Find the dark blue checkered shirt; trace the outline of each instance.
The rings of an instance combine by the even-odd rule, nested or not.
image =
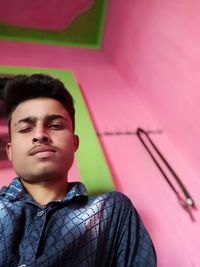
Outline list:
[[[44,206],[37,205],[25,190],[19,179],[16,177],[8,187],[3,187],[0,192],[0,267],[26,267],[92,267],[130,267],[134,266],[141,267],[147,266],[152,267],[156,266],[156,260],[154,248],[147,232],[136,211],[127,197],[121,193],[114,192],[99,194],[95,196],[87,196],[85,186],[80,183],[69,183],[68,187],[69,191],[64,199],[60,201],[53,201]]]

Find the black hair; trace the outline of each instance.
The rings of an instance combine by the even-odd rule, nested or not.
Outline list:
[[[67,111],[69,115],[72,122],[73,130],[75,129],[75,115],[74,102],[72,97],[61,81],[48,75],[42,74],[34,74],[32,75],[18,75],[11,79],[7,82],[4,88],[3,95],[6,105],[8,116],[8,126],[10,132],[10,127],[12,116],[12,114],[18,105],[24,101],[39,98],[41,97],[54,99],[60,102],[64,107]]]
[[[11,79],[10,77],[0,76],[0,118],[7,118],[7,115],[5,101],[3,95],[4,88],[7,82]]]

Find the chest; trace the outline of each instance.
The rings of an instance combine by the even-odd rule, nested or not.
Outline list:
[[[28,266],[67,266],[86,266],[94,266],[95,262],[103,249],[108,232],[109,224],[104,215],[99,209],[90,208],[78,208],[71,205],[42,208],[37,206],[29,205],[16,206],[8,204],[0,207],[0,266],[17,266],[24,263]]]

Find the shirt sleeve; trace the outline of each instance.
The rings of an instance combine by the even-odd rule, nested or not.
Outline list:
[[[120,212],[119,218],[120,224],[119,222],[118,236],[116,242],[116,248],[115,267],[153,267],[157,266],[156,253],[153,244],[149,235],[138,213],[128,198],[122,194],[121,195],[123,201],[120,201],[119,214]]]

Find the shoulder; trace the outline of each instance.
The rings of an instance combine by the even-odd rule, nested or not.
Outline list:
[[[133,205],[130,199],[124,194],[120,192],[104,192],[106,193],[101,193],[94,196],[89,196],[90,202],[90,204],[100,206],[107,210],[117,213],[124,213],[131,212],[135,210]]]
[[[124,194],[120,192],[114,191],[115,192],[110,192],[102,193],[98,195],[97,196],[97,197],[101,197],[106,200],[111,202],[120,204],[124,205],[125,204],[132,205],[131,200]]]

